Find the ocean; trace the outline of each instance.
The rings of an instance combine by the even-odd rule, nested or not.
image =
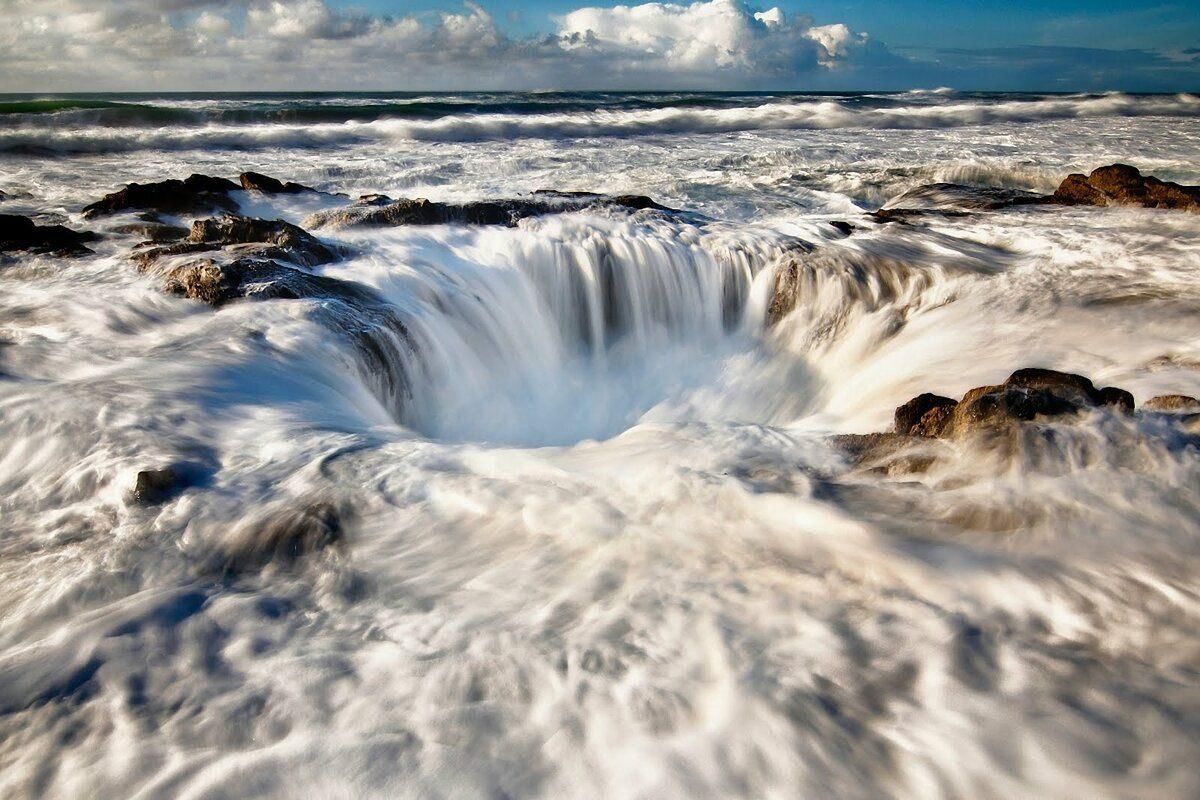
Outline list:
[[[1120,161],[1167,181],[1200,185],[1200,96],[977,94],[942,89],[901,93],[469,93],[0,95],[0,213],[97,233],[85,254],[0,253],[0,796],[83,798],[754,798],[1197,797],[1200,788],[1200,429],[1194,416],[1139,410],[1156,394],[1200,395],[1200,214],[1160,209],[1047,205],[925,207],[896,221],[870,212],[911,206],[904,193],[932,183],[1050,195],[1066,176]],[[252,252],[254,244],[179,249],[146,267],[146,226],[188,225],[217,211],[94,215],[83,208],[127,184],[256,171],[319,191],[228,191],[229,211],[301,226],[337,255],[289,270],[290,290],[256,277],[218,307],[191,299],[167,265]],[[1140,409],[1126,415],[1107,407],[1023,423],[1015,440],[941,439],[931,465],[871,467],[847,452],[845,435],[890,431],[895,408],[923,391],[956,398],[1027,366],[1062,370],[1130,391]],[[431,201],[424,209],[478,209],[480,201],[521,201],[533,209],[499,225],[450,214],[432,224],[337,224],[346,205],[374,194]],[[775,311],[784,270],[799,276],[794,305]],[[138,473],[157,470],[169,485],[145,489]]]

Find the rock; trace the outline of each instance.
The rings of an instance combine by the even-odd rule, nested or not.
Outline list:
[[[233,300],[243,298],[268,299],[294,299],[319,297],[326,293],[340,290],[345,282],[318,276],[265,259],[245,258],[225,263],[204,259],[169,268],[164,275],[164,291],[219,307]]]
[[[1077,406],[1094,405],[1100,404],[1100,396],[1091,380],[1081,375],[1040,368],[1026,368],[1015,371],[1007,378],[1003,385],[1007,387],[1019,387],[1029,389],[1047,389],[1057,396],[1067,399]]]
[[[185,478],[179,470],[170,467],[160,469],[142,470],[137,473],[134,484],[129,494],[129,502],[145,506],[160,504],[176,493],[185,483]]]
[[[433,202],[423,199],[402,199],[383,204],[372,196],[368,202],[358,202],[344,208],[316,213],[304,221],[307,227],[385,226],[454,224],[515,226],[521,219],[560,212],[607,208],[623,208],[633,210],[647,210],[674,211],[644,196],[626,195],[611,197],[586,193],[561,193],[538,191],[533,198],[525,198],[452,203]]]
[[[135,235],[140,237],[144,241],[152,243],[163,243],[175,241],[187,236],[189,230],[183,227],[153,222],[139,222],[122,225],[112,229],[117,233]]]
[[[855,226],[848,222],[841,220],[833,220],[828,223],[845,236],[849,236],[855,230]]]
[[[1152,176],[1145,176],[1135,167],[1124,164],[1114,164],[1094,170],[1090,175],[1074,174],[1068,176],[1060,185],[1053,196],[1054,201],[1060,204],[1105,206],[1126,205],[1200,212],[1200,187],[1162,181]]]
[[[214,565],[222,573],[235,573],[260,569],[273,562],[287,565],[304,556],[315,553],[338,544],[342,539],[344,530],[342,513],[331,503],[320,502],[296,508],[269,511],[256,516],[236,527],[224,544],[218,556],[220,562]]]
[[[249,191],[255,191],[267,194],[294,194],[310,192],[314,193],[318,191],[307,186],[292,182],[282,182],[277,179],[257,172],[248,171],[240,174],[239,179],[242,189]]]
[[[1006,427],[1014,423],[1031,421],[1039,417],[1055,417],[1077,413],[1081,409],[1081,405],[1049,389],[1033,389],[1020,386],[1001,385],[980,387],[970,390],[954,408],[944,429],[944,434],[956,438],[972,433]]]
[[[1200,413],[1200,400],[1194,397],[1180,394],[1170,394],[1153,397],[1142,405],[1143,410],[1163,412]]]
[[[1126,414],[1132,414],[1135,408],[1135,404],[1133,396],[1130,392],[1116,387],[1104,387],[1099,390],[1099,400],[1101,405],[1113,407]]]
[[[988,187],[976,187],[947,183],[935,183],[916,187],[888,201],[876,214],[889,218],[926,213],[949,213],[953,215],[969,211],[994,210],[1023,205],[1047,203],[1045,196],[1031,192],[1015,189]]]
[[[23,251],[64,255],[80,255],[93,252],[82,243],[95,240],[95,233],[75,231],[60,225],[39,226],[31,219],[20,215],[0,215],[0,252]]]
[[[948,419],[950,411],[958,403],[953,399],[929,393],[923,393],[897,408],[894,414],[894,432],[903,435],[937,436]]]
[[[931,449],[934,445],[929,438],[892,433],[873,433],[869,434],[846,434],[833,437],[834,444],[845,453],[848,459],[857,466],[886,475],[899,475],[926,472],[937,459],[937,451]]]
[[[235,215],[226,216],[195,221],[186,237],[180,241],[163,247],[139,249],[132,257],[144,268],[166,257],[213,251],[224,249],[236,257],[281,260],[304,266],[316,266],[337,260],[340,254],[303,229],[283,220],[266,220]]]
[[[790,258],[777,268],[770,301],[766,313],[765,325],[768,329],[772,328],[794,310],[799,298],[801,278],[800,271],[800,265],[795,258]]]
[[[396,201],[387,195],[374,193],[376,194],[370,194],[360,195],[353,205],[358,206],[386,206]]]
[[[240,188],[238,184],[223,178],[194,174],[183,180],[172,179],[150,184],[132,183],[83,209],[84,218],[94,218],[132,210],[147,210],[169,214],[189,214],[211,212],[215,210],[236,211],[237,204],[228,196],[229,192]]]
[[[2,202],[9,198],[8,197],[8,196],[4,191],[0,190],[0,202]]]

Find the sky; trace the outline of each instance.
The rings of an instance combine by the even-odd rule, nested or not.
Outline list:
[[[584,0],[484,0],[462,3],[455,0],[0,0],[0,91],[338,90],[580,89],[893,90],[947,86],[962,90],[1065,91],[1200,91],[1200,10],[1192,3],[1143,0],[855,0],[785,0],[760,4],[738,0],[590,4]]]

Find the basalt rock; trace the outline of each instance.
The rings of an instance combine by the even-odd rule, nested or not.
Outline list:
[[[613,197],[586,193],[555,193],[542,191],[535,192],[533,197],[460,203],[433,202],[425,199],[402,199],[382,204],[374,196],[341,209],[319,212],[305,220],[306,227],[390,226],[452,224],[514,226],[522,219],[561,212],[608,208],[673,211],[645,196],[627,195]]]
[[[83,243],[96,239],[95,234],[88,232],[75,231],[60,225],[39,226],[29,217],[15,215],[0,215],[0,252],[23,251],[64,255],[80,255],[93,252]]]
[[[317,193],[315,189],[304,185],[292,182],[283,182],[270,176],[251,171],[240,173],[239,180],[242,189],[249,191],[255,191],[266,194],[286,194]]]
[[[144,184],[132,183],[83,208],[83,217],[94,218],[133,210],[172,214],[191,214],[218,211],[235,211],[237,206],[227,193],[242,188],[237,184],[223,178],[194,174],[183,180],[172,179],[156,183]]]
[[[303,266],[316,266],[332,262],[338,258],[337,252],[301,228],[282,220],[267,220],[236,215],[226,215],[221,217],[197,220],[183,239],[175,243],[161,247],[142,247],[132,256],[144,268],[166,257],[198,253],[223,249],[235,256],[283,260]]]
[[[1121,413],[1132,413],[1134,409],[1133,397],[1129,392],[1115,387],[1096,388],[1091,380],[1081,375],[1040,368],[1025,368],[1012,373],[1002,384],[978,387],[967,392],[960,401],[928,393],[920,395],[895,409],[895,435],[941,438],[958,438],[984,431],[997,431],[1021,423],[1073,415],[1092,408],[1109,407]]]
[[[1153,397],[1142,405],[1143,410],[1176,413],[1200,413],[1200,400],[1191,396],[1179,394],[1170,394]]]
[[[939,436],[949,416],[957,402],[950,398],[928,393],[923,393],[897,408],[894,414],[894,430],[898,435]]]
[[[1087,176],[1080,174],[1070,174],[1060,185],[1053,196],[1055,202],[1068,205],[1117,206],[1124,205],[1200,212],[1200,186],[1187,186],[1144,175],[1135,167],[1124,164],[1113,164],[1095,170]]]

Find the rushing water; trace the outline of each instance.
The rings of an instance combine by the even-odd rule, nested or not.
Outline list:
[[[1200,215],[1132,209],[1034,207],[881,226],[861,213],[932,180],[1049,191],[1065,174],[1123,160],[1164,178],[1200,184],[1200,100],[1193,96],[993,96],[930,92],[899,95],[317,95],[0,98],[0,210],[110,233],[83,259],[20,255],[0,266],[0,789],[2,797],[1057,797],[1196,797],[1200,787],[1200,458],[1193,440],[1161,420],[1095,412],[1011,460],[965,444],[929,473],[892,478],[853,470],[829,436],[887,429],[894,406],[925,390],[955,396],[1029,365],[1071,370],[1146,398],[1166,392],[1200,394]],[[316,230],[349,255],[319,271],[375,290],[406,331],[385,373],[333,329],[319,300],[240,301],[217,310],[168,295],[131,265],[124,217],[83,221],[81,207],[124,183],[251,169],[336,192],[465,202],[548,189],[647,194],[683,214],[594,210],[529,218],[512,228],[455,225]],[[158,507],[126,501],[137,470],[184,464],[192,485]],[[339,514],[338,539],[327,546],[280,547],[281,523],[317,506]],[[245,213],[300,222],[344,198],[235,194]],[[776,269],[801,257],[805,290],[796,309],[773,329],[764,324]],[[829,221],[856,225],[846,238]]]

